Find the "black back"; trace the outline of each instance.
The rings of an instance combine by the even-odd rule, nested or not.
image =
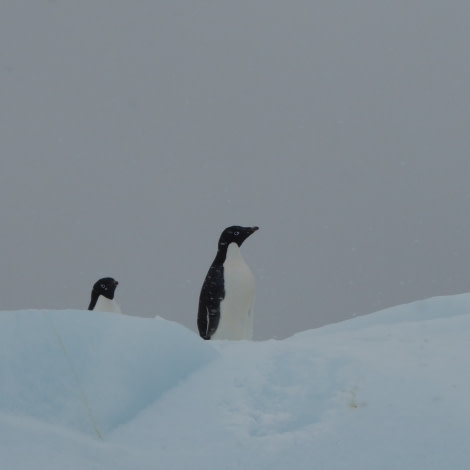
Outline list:
[[[111,300],[114,298],[115,290],[119,282],[107,276],[106,278],[102,278],[97,281],[93,286],[91,296],[91,300],[89,305],[88,310],[93,310],[96,305],[99,296],[101,295]]]
[[[220,319],[220,303],[225,298],[224,277],[224,264],[226,257],[228,247],[231,243],[235,243],[239,246],[253,233],[258,230],[258,227],[250,227],[232,226],[225,229],[219,238],[217,254],[207,274],[200,293],[197,323],[200,336],[208,341],[217,329]]]

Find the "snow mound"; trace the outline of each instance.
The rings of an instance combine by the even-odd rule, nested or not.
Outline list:
[[[214,349],[202,342],[193,333],[177,324],[157,318],[151,319],[108,313],[70,310],[66,311],[31,311],[1,312],[0,317],[0,367],[3,377],[0,383],[0,411],[33,417],[51,424],[58,424],[84,432],[93,432],[95,428],[101,433],[106,433],[130,420],[149,405],[196,370],[206,364],[216,356]]]
[[[470,426],[468,349],[470,345],[470,295],[424,300],[296,335],[285,340],[256,342],[204,341],[183,326],[160,319],[147,319],[96,312],[72,311],[25,311],[0,313],[0,436],[0,468],[20,470],[35,468],[122,470],[137,468],[144,470],[158,468],[295,469],[366,470],[466,469],[470,460],[468,441]]]

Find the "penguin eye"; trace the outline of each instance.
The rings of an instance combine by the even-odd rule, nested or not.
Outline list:
[[[100,287],[105,290],[107,290],[107,286],[105,284],[101,284]]]
[[[234,233],[235,236],[238,236],[239,234],[238,230],[237,232],[236,230]]]

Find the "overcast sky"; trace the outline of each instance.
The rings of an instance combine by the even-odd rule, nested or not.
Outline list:
[[[469,1],[318,1],[242,0],[235,2],[185,1],[3,0],[0,9],[0,177],[1,233],[0,310],[32,308],[87,308],[92,285],[99,277],[114,276],[120,283],[115,297],[125,313],[173,319],[195,330],[199,290],[215,253],[220,232],[228,225],[258,225],[261,229],[244,243],[243,252],[256,277],[255,339],[283,338],[295,332],[421,298],[470,291],[470,47],[470,5]]]

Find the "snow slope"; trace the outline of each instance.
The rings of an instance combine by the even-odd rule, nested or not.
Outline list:
[[[334,469],[363,470],[468,469],[470,422],[468,352],[470,348],[470,294],[433,298],[302,333],[281,341],[245,342],[203,341],[192,332],[175,323],[158,318],[150,319],[87,311],[22,311],[0,312],[0,468],[9,470],[50,469],[251,469]]]

